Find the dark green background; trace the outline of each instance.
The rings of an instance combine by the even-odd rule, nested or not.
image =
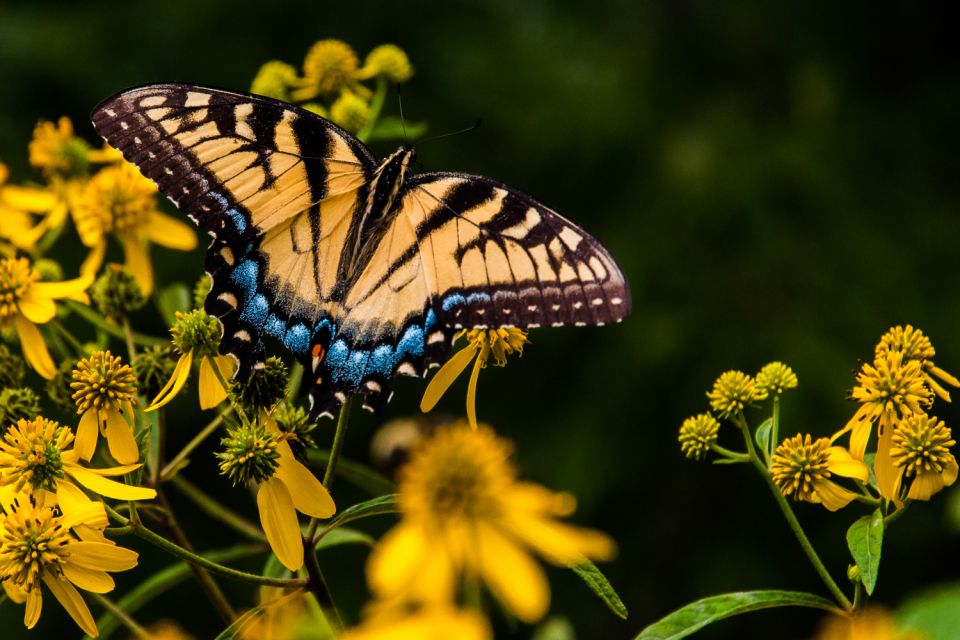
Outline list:
[[[282,8],[237,2],[176,0],[160,3],[4,3],[0,8],[0,158],[26,179],[26,148],[35,120],[67,114],[92,141],[86,113],[102,98],[131,85],[160,80],[195,81],[245,90],[261,62],[278,58],[298,65],[312,41],[341,37],[363,54],[378,43],[393,42],[407,50],[418,72],[403,89],[405,115],[443,133],[484,119],[479,131],[426,144],[418,151],[425,168],[483,173],[524,189],[583,225],[613,252],[631,283],[635,312],[618,327],[534,331],[528,352],[504,370],[488,369],[480,379],[479,415],[516,442],[524,477],[579,496],[577,521],[609,531],[621,545],[620,559],[604,567],[632,613],[626,623],[613,618],[571,575],[552,570],[553,612],[570,616],[581,638],[631,638],[645,625],[687,601],[713,593],[758,588],[822,589],[758,477],[748,467],[715,467],[683,460],[674,439],[682,419],[707,408],[704,392],[723,369],[752,371],[777,358],[793,365],[802,386],[784,400],[784,434],[802,430],[825,436],[841,427],[855,407],[844,399],[855,369],[889,325],[909,322],[924,328],[938,349],[938,365],[960,374],[956,150],[960,91],[955,23],[923,3],[618,2],[284,3]],[[919,586],[956,577],[958,545],[940,497],[931,505],[918,504],[889,532],[876,599],[894,605]],[[725,622],[700,634],[702,638],[808,638],[820,615],[804,611],[777,611]],[[833,517],[816,505],[796,508],[834,575],[841,579],[848,562],[842,532],[862,511],[854,506]],[[190,586],[139,615],[145,623],[167,615],[184,620],[203,638],[215,633],[198,590]],[[365,554],[351,549],[327,561],[334,592],[354,617],[364,596],[359,578]],[[162,279],[191,281],[201,272],[202,256],[154,250]],[[236,540],[187,506],[181,515],[202,549]],[[378,420],[364,415],[350,426],[348,454],[363,460]],[[402,380],[387,417],[414,414],[423,383]],[[34,637],[57,637],[65,618],[52,597]],[[225,488],[208,453],[195,458],[189,477]],[[21,610],[6,604],[0,614],[16,638]],[[443,404],[448,411],[461,411],[463,384]],[[235,506],[253,516],[252,500],[229,492]],[[243,588],[229,592],[238,605],[253,602]],[[120,576],[121,590],[149,573]],[[951,424],[958,412],[942,406],[936,411]],[[151,551],[143,564],[156,567],[164,559]],[[731,428],[722,441],[736,445]]]

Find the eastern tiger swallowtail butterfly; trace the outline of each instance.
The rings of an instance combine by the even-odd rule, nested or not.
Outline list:
[[[376,410],[388,403],[395,375],[424,376],[428,366],[448,359],[455,334],[463,328],[598,325],[621,321],[630,310],[629,290],[620,270],[604,247],[580,228],[526,194],[485,177],[449,172],[415,174],[409,169],[415,150],[405,145],[379,163],[360,141],[329,121],[297,107],[260,96],[187,84],[154,84],[126,90],[102,102],[91,114],[95,128],[187,215],[212,236],[205,267],[213,282],[204,308],[223,323],[220,351],[239,360],[238,375],[244,377],[264,360],[264,334],[276,338],[306,365],[313,417],[331,414],[351,395],[364,395],[364,406]]]

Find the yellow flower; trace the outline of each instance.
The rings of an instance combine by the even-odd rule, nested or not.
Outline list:
[[[330,119],[348,131],[357,132],[368,122],[371,114],[370,107],[366,101],[349,90],[344,90],[330,108]]]
[[[920,500],[928,500],[945,487],[954,484],[958,476],[958,463],[949,448],[956,444],[950,429],[945,426],[944,422],[934,417],[920,414],[909,417],[899,424],[893,432],[890,454],[893,466],[897,469],[895,480],[892,490],[883,497],[899,503],[902,485],[912,478],[906,498]]]
[[[950,393],[935,380],[934,375],[953,387],[960,387],[960,380],[935,365],[933,359],[936,353],[929,338],[919,329],[908,325],[893,327],[885,334],[877,345],[875,351],[877,358],[891,351],[903,352],[903,361],[919,360],[926,381],[938,396],[950,403]]]
[[[561,566],[575,565],[587,558],[606,560],[615,555],[615,545],[605,534],[559,522],[556,517],[571,515],[576,501],[568,494],[557,494],[535,484],[519,482],[510,455],[512,447],[485,426],[475,429],[462,422],[442,429],[415,449],[408,464],[401,470],[398,488],[398,505],[403,518],[376,546],[367,564],[367,582],[377,599],[389,601],[399,598],[421,604],[451,603],[460,580],[483,579],[493,592],[519,619],[529,623],[541,618],[549,606],[549,587],[543,571],[527,551],[531,548],[548,561]]]
[[[489,623],[479,612],[466,609],[459,609],[446,604],[435,604],[410,613],[401,607],[375,608],[383,610],[366,618],[363,623],[340,636],[341,640],[493,640],[493,635]]]
[[[169,620],[163,620],[153,624],[147,629],[150,640],[194,640],[193,636],[187,633],[174,622]]]
[[[296,70],[293,66],[281,61],[269,61],[261,66],[252,83],[250,92],[284,101],[290,101],[290,89],[297,85],[299,78]]]
[[[301,588],[285,593],[283,589],[271,587],[261,587],[258,596],[259,606],[257,611],[251,615],[240,630],[240,637],[244,640],[295,640],[299,638],[314,640],[333,638],[333,634],[329,627],[319,615],[315,615],[306,594]]]
[[[799,384],[796,375],[790,367],[781,362],[773,362],[764,366],[756,376],[756,384],[758,389],[765,395],[773,395],[777,396],[782,395],[785,390],[796,388]]]
[[[168,248],[184,251],[193,250],[197,244],[196,236],[188,225],[159,211],[156,186],[143,176],[129,162],[104,167],[89,180],[72,211],[81,242],[92,250],[80,270],[85,274],[95,274],[103,261],[108,234],[113,233],[123,246],[126,266],[134,276],[144,295],[149,296],[153,289],[153,269],[149,258],[148,243],[152,242]]]
[[[814,640],[922,640],[923,635],[914,630],[899,631],[894,617],[882,609],[870,607],[851,617],[832,615],[826,620]]]
[[[93,277],[86,277],[60,282],[40,282],[38,273],[32,268],[28,258],[5,258],[0,261],[0,330],[13,326],[19,336],[25,359],[31,367],[48,380],[54,377],[56,369],[37,326],[51,321],[57,315],[54,300],[66,298],[88,303],[89,299],[84,292],[92,283]]]
[[[719,413],[721,417],[725,417],[741,413],[745,407],[750,405],[767,397],[767,391],[757,386],[753,378],[740,371],[731,370],[724,373],[716,380],[712,389],[707,395],[712,408]]]
[[[47,176],[73,174],[86,172],[89,162],[88,155],[90,151],[90,144],[75,135],[71,119],[62,116],[56,124],[49,121],[40,120],[35,127],[32,140],[29,145],[29,160],[31,165],[41,169]]]
[[[303,565],[304,553],[301,532],[297,517],[297,511],[316,518],[328,518],[335,513],[336,507],[327,489],[303,464],[296,460],[286,439],[272,419],[265,417],[262,424],[244,425],[231,431],[222,442],[226,450],[219,454],[221,472],[229,476],[235,484],[258,483],[257,504],[261,523],[270,546],[282,564],[291,571],[298,571]]]
[[[11,425],[0,442],[0,485],[10,485],[17,493],[25,488],[32,493],[49,492],[66,513],[87,503],[74,482],[97,494],[121,500],[140,500],[153,498],[157,495],[153,489],[126,485],[108,478],[129,473],[139,468],[139,464],[100,469],[82,467],[76,449],[66,449],[74,440],[74,434],[69,428],[42,417],[38,417],[33,420],[20,419],[16,425]]]
[[[367,56],[357,76],[364,79],[381,75],[394,83],[406,82],[413,74],[413,68],[406,53],[396,45],[386,44],[374,48]]]
[[[430,412],[445,392],[472,360],[476,357],[469,381],[466,406],[468,421],[473,428],[477,428],[476,407],[476,389],[480,369],[486,367],[492,354],[495,366],[504,367],[507,362],[507,355],[515,353],[522,355],[524,345],[527,341],[527,332],[513,327],[506,327],[495,329],[474,329],[461,332],[459,337],[466,335],[468,343],[465,347],[451,357],[435,374],[426,388],[420,406],[422,412]]]
[[[869,471],[864,463],[852,457],[848,451],[838,446],[830,446],[829,438],[820,438],[814,441],[808,433],[804,436],[799,434],[783,441],[777,448],[774,454],[771,467],[772,478],[784,495],[799,501],[821,504],[832,512],[846,506],[857,494],[836,484],[830,479],[833,475],[855,479],[863,483],[869,481]]]
[[[85,524],[88,514],[57,515],[53,507],[34,496],[16,501],[0,518],[0,578],[10,599],[18,603],[25,603],[24,625],[32,629],[39,620],[42,602],[41,583],[45,585],[83,631],[94,638],[99,634],[93,618],[77,588],[97,593],[113,591],[114,581],[107,572],[128,570],[136,566],[138,557],[136,552],[112,544],[78,539],[69,530],[78,524]]]
[[[6,165],[0,162],[0,219],[3,223],[0,227],[0,237],[19,249],[31,251],[50,226],[51,220],[57,218],[62,222],[66,214],[66,208],[59,214],[55,211],[61,203],[57,195],[48,188],[20,186],[7,184],[9,174]],[[43,219],[34,225],[34,215],[44,215]]]
[[[128,423],[124,413],[133,422],[134,416],[132,404],[135,400],[136,388],[135,377],[131,366],[122,364],[120,356],[113,356],[110,351],[98,351],[78,362],[72,373],[71,387],[74,391],[72,398],[77,406],[77,411],[81,416],[78,428],[75,447],[80,458],[89,462],[95,451],[99,432],[106,436],[111,456],[123,465],[135,464],[139,459],[139,451],[134,435],[133,425]]]
[[[348,44],[336,39],[327,39],[316,42],[307,53],[303,64],[304,76],[300,82],[300,87],[293,91],[291,95],[292,99],[299,102],[312,99],[319,95],[332,93],[345,88],[367,92],[356,81],[360,63],[354,51]]]
[[[703,460],[712,443],[716,441],[720,424],[710,414],[704,413],[687,419],[681,424],[678,440],[681,445],[681,451],[685,457],[697,460]]]
[[[169,403],[183,388],[189,376],[194,358],[200,358],[199,387],[199,399],[201,410],[215,407],[227,398],[228,392],[221,380],[225,381],[233,375],[234,361],[228,356],[219,355],[217,350],[220,338],[221,329],[217,320],[202,310],[194,310],[186,314],[176,311],[176,325],[170,329],[174,345],[181,355],[170,378],[145,411],[153,411]]]
[[[862,404],[843,429],[832,436],[831,442],[850,431],[850,451],[855,458],[863,460],[873,424],[879,421],[880,428],[879,433],[881,441],[878,445],[878,456],[885,436],[889,438],[896,423],[910,415],[924,412],[932,403],[933,393],[926,384],[922,373],[920,360],[904,361],[904,352],[889,350],[877,357],[873,364],[863,363],[861,370],[856,376],[857,384],[851,392],[851,398]]]

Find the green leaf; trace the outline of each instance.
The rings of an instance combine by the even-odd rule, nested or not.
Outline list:
[[[861,580],[868,594],[872,595],[878,577],[884,526],[882,513],[878,508],[872,515],[861,517],[850,526],[846,536],[848,547],[859,570]]]
[[[760,591],[738,592],[708,597],[686,605],[644,629],[634,640],[677,640],[688,636],[717,621],[737,615],[774,607],[793,606],[809,607],[838,612],[836,605],[831,601],[816,595],[802,592],[768,590]]]
[[[382,496],[351,506],[335,516],[325,527],[328,532],[326,535],[332,530],[346,523],[375,515],[397,513],[398,511],[395,493],[390,495]]]
[[[428,129],[428,125],[424,122],[403,121],[399,118],[395,116],[384,116],[379,119],[374,126],[367,137],[367,142],[371,142],[381,140],[395,140],[416,139],[424,135]]]
[[[765,420],[755,431],[755,441],[762,452],[771,452],[770,439],[772,430],[773,420],[771,416]]]
[[[190,310],[192,306],[192,291],[183,283],[178,282],[161,289],[157,296],[157,305],[167,326],[172,326],[176,323],[175,312],[180,311],[186,312]]]
[[[591,561],[585,559],[582,563],[569,566],[607,606],[614,614],[623,619],[628,618],[628,611],[617,593],[605,576]]]
[[[348,544],[358,544],[372,547],[376,540],[367,533],[354,529],[346,527],[341,527],[331,531],[322,537],[316,544],[315,548],[317,551],[337,546]]]
[[[954,582],[926,589],[912,596],[902,605],[897,613],[897,619],[902,630],[913,629],[921,632],[926,640],[955,640],[960,626],[960,582]]]
[[[336,476],[340,477],[370,494],[376,496],[395,493],[396,489],[395,484],[379,473],[367,466],[341,457],[336,468]],[[325,466],[329,458],[329,451],[321,449],[311,449],[308,453],[308,459],[312,466],[320,467]]]

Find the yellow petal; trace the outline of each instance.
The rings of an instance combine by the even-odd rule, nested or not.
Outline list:
[[[550,598],[548,583],[541,567],[524,551],[493,528],[486,525],[479,525],[476,531],[476,542],[478,546],[481,575],[494,593],[520,620],[529,623],[536,622],[546,613]]]
[[[422,528],[414,524],[401,522],[383,536],[370,555],[366,568],[367,581],[372,592],[379,597],[388,597],[404,590],[418,570],[427,551],[427,540]]]
[[[920,500],[927,501],[935,494],[945,487],[942,475],[934,470],[919,473],[913,480],[907,497],[914,500]]]
[[[15,326],[20,339],[24,356],[27,362],[39,375],[48,380],[52,380],[56,372],[56,368],[39,331],[36,326],[21,314],[16,314],[15,319]]]
[[[92,637],[98,637],[98,630],[89,609],[77,590],[68,581],[54,577],[44,572],[43,581],[71,617],[86,634]]]
[[[194,230],[188,225],[176,219],[159,212],[152,212],[149,216],[149,222],[146,229],[149,240],[159,245],[176,250],[188,251],[197,247],[197,239]]]
[[[157,395],[151,404],[145,411],[153,411],[167,404],[181,391],[187,380],[192,363],[192,350],[181,356],[170,378]]]
[[[850,503],[855,498],[856,494],[828,480],[817,484],[815,488],[816,493],[824,507],[831,511],[836,511]]]
[[[111,407],[105,410],[105,434],[111,456],[122,464],[135,464],[139,459],[140,453],[131,427],[115,407]]]
[[[69,561],[85,568],[114,572],[129,570],[137,566],[138,554],[134,551],[111,544],[85,541],[71,543]]]
[[[570,516],[576,509],[576,498],[569,493],[552,491],[540,485],[529,482],[516,482],[510,491],[509,500],[520,512],[539,514],[549,514],[559,516]]]
[[[328,518],[336,512],[334,501],[325,487],[306,467],[289,455],[281,455],[278,466],[275,472],[275,477],[283,482],[289,492],[297,511],[316,518]]]
[[[257,503],[261,523],[270,546],[282,564],[291,571],[298,571],[303,566],[303,547],[300,529],[292,499],[284,483],[275,478],[269,478],[260,485],[257,495]]]
[[[874,473],[879,491],[886,500],[899,502],[900,498],[898,488],[898,472],[891,455],[894,428],[888,427],[879,435],[877,449],[874,460]]]
[[[827,448],[827,468],[831,473],[845,477],[857,479],[865,483],[869,481],[869,468],[862,462],[854,458],[849,451],[842,447],[835,446]]]
[[[127,485],[101,476],[91,470],[77,466],[71,465],[66,468],[67,473],[83,486],[100,495],[120,500],[139,500],[152,499],[156,497],[155,489]]]
[[[207,409],[214,408],[226,399],[228,393],[216,375],[210,361],[211,357],[204,357],[201,361],[199,375],[199,399],[201,409]]]
[[[476,356],[478,349],[471,343],[452,356],[435,374],[425,390],[420,406],[421,412],[430,412],[450,386],[465,369],[472,359]]]
[[[42,213],[50,210],[58,203],[58,196],[50,191],[28,187],[13,185],[6,185],[2,191],[3,203],[12,208],[35,213]]]
[[[142,463],[135,463],[137,464],[120,465],[112,467],[100,468],[92,468],[82,467],[88,471],[98,475],[107,477],[124,475],[132,472],[142,467]],[[77,461],[68,455],[71,452],[65,452],[63,459],[64,463],[68,465]],[[73,466],[77,466],[75,463]]]
[[[121,235],[120,240],[125,252],[125,265],[131,273],[145,296],[149,296],[153,289],[153,271],[149,256],[147,244],[135,234],[129,232]]]
[[[43,324],[53,319],[56,315],[56,306],[52,299],[37,295],[32,291],[17,301],[17,305],[20,311],[30,321],[37,324]]]
[[[39,588],[35,588],[26,594],[26,606],[24,614],[24,624],[28,629],[32,629],[37,623],[41,614],[42,602],[41,593]]]
[[[96,542],[105,544],[114,545],[115,543],[105,537],[101,530],[87,525],[77,525],[72,529],[80,540]]]
[[[870,435],[873,429],[873,425],[871,421],[864,419],[856,423],[852,428],[850,439],[850,445],[849,449],[853,457],[859,460],[863,460]]]
[[[96,409],[88,409],[81,416],[77,430],[74,446],[74,451],[81,460],[89,461],[94,455],[99,434],[99,427]]]
[[[543,517],[516,514],[507,521],[506,526],[515,537],[524,541],[547,560],[555,565],[566,566],[580,563],[585,558],[601,561],[608,561],[613,559],[618,551],[616,545],[610,537],[599,531],[575,526]]]
[[[102,503],[93,501],[78,487],[68,480],[58,480],[56,488],[57,502],[67,523],[82,522],[87,526],[96,527],[106,527],[108,523],[107,516]]]
[[[81,264],[80,273],[85,276],[94,275],[99,271],[104,259],[107,246],[106,239],[101,236],[91,244],[91,251]]]
[[[475,431],[478,427],[476,413],[476,393],[479,374],[483,357],[478,357],[474,363],[468,385],[466,400],[466,411],[469,424]]]
[[[88,300],[85,292],[92,284],[94,280],[94,276],[82,276],[75,279],[57,282],[35,282],[31,287],[31,294],[44,298],[57,299],[62,299],[66,298],[73,299]]]
[[[2,585],[7,596],[10,600],[18,604],[22,604],[26,602],[28,594],[20,588],[15,585],[9,580],[4,580]]]
[[[942,473],[945,486],[952,486],[956,481],[958,477],[958,472],[960,472],[960,466],[958,466],[957,460],[951,455],[950,459],[948,460]]]
[[[69,561],[62,566],[63,574],[68,580],[81,589],[95,593],[107,593],[113,590],[115,585],[114,580],[104,571],[86,568]]]

